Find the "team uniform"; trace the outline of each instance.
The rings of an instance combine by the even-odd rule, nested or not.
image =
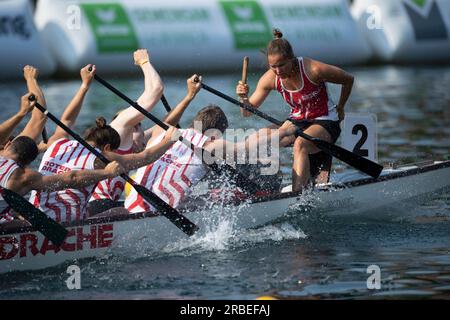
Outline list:
[[[96,186],[91,198],[89,200],[89,211],[90,215],[94,215],[102,212],[111,208],[122,206],[119,201],[125,187],[125,180],[119,176],[112,178],[103,180],[99,182]],[[119,149],[115,151],[117,154],[124,155],[133,153],[133,147],[128,148],[130,149],[125,150]]]
[[[335,105],[328,93],[327,86],[324,82],[317,84],[310,80],[304,69],[303,57],[298,58],[300,74],[303,86],[297,90],[289,90],[285,88],[280,77],[276,76],[275,81],[276,90],[281,94],[283,98],[290,107],[291,111],[288,120],[304,129],[308,127],[312,124],[318,124],[325,128],[331,134],[333,144],[336,141],[340,134],[339,120]]]
[[[204,177],[208,170],[203,164],[201,158],[181,141],[177,141],[157,160],[151,164],[138,169],[135,177],[135,181],[153,192],[172,207],[177,208],[190,191],[190,187],[194,185]],[[133,188],[125,201],[125,208],[131,213],[150,211],[154,211],[154,208],[147,202]],[[179,130],[184,139],[190,142],[196,147],[201,148],[208,139],[208,137],[192,129]],[[163,139],[165,133],[161,133],[148,148],[157,144]]]
[[[15,170],[19,167],[15,161],[4,157],[0,157],[0,187],[7,188],[8,181],[11,176]],[[11,210],[9,206],[3,198],[0,193],[0,225],[14,220]]]
[[[30,202],[59,223],[64,222],[78,221],[87,218],[87,208],[88,201],[94,191],[95,185],[90,186],[77,189],[69,189],[58,191],[33,191],[31,195]],[[71,140],[64,138],[56,141],[48,148],[43,157],[38,171],[43,175],[47,175],[60,174],[74,170],[90,170],[94,169],[94,162],[97,157],[76,140]]]
[[[330,134],[332,143],[335,143],[341,132],[336,106],[329,95],[326,83],[322,82],[317,84],[310,80],[304,69],[304,62],[302,57],[297,58],[299,66],[300,74],[302,81],[302,87],[297,90],[288,90],[283,86],[282,79],[276,76],[275,81],[276,89],[282,96],[291,109],[288,119],[300,128],[304,130],[313,124],[317,124],[323,127]],[[332,157],[322,151],[315,154],[309,154],[311,177],[316,177],[322,171],[326,173],[326,179],[328,180],[332,162]]]

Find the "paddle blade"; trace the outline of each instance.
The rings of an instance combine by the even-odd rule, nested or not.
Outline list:
[[[181,230],[188,235],[191,236],[199,229],[196,225],[165,202],[152,192],[144,187],[135,183],[131,185],[135,188],[135,189],[145,200],[153,205],[158,211],[160,213],[171,221],[175,225]]]
[[[374,178],[378,178],[384,168],[380,165],[372,161],[354,153],[341,147],[334,144],[331,144],[323,140],[313,138],[313,141],[320,149],[329,154],[363,172]]]
[[[67,235],[68,231],[62,226],[42,212],[21,196],[10,190],[4,188],[0,190],[4,199],[13,210],[21,215],[35,228],[50,240],[54,245],[59,246],[63,243]]]

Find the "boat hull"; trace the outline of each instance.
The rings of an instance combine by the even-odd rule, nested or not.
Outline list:
[[[199,230],[194,237],[201,237],[214,229],[220,219],[230,219],[234,229],[245,229],[258,227],[294,214],[301,207],[312,208],[326,214],[335,216],[346,215],[361,215],[370,214],[373,209],[404,201],[414,197],[432,193],[450,186],[450,161],[423,167],[414,167],[398,170],[385,171],[379,179],[355,179],[345,182],[339,182],[317,188],[316,190],[302,195],[289,192],[251,200],[227,207],[216,205],[215,209],[194,208],[185,213],[188,218],[199,226]],[[175,242],[184,240],[189,237],[163,217],[146,214],[117,217],[97,218],[68,227],[69,234],[64,244],[57,248],[38,232],[31,229],[18,232],[11,231],[0,235],[0,273],[13,271],[42,269],[76,259],[101,256],[111,251],[136,247],[160,250]]]

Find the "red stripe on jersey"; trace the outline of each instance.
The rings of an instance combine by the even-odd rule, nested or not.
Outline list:
[[[54,145],[52,152],[50,156],[52,158],[54,158],[59,151],[60,147],[65,143],[69,141],[68,139],[63,139],[59,141]]]
[[[61,161],[66,154],[67,152],[67,149],[70,147],[67,145],[66,144],[65,149],[63,153],[61,153],[60,159]]]
[[[173,173],[169,182],[169,183],[173,188],[177,190],[180,196],[179,198],[179,202],[181,202],[182,198],[183,200],[185,196],[185,192],[183,188],[177,183],[176,182],[173,178],[175,171],[173,171]]]
[[[180,176],[182,180],[182,181],[186,183],[186,185],[190,187],[192,184],[191,180],[185,175],[185,173],[188,167],[188,165],[186,165],[183,169],[183,170]],[[192,154],[188,162],[189,164],[193,156],[193,154]]]
[[[107,193],[105,191],[102,185],[103,184],[99,182],[97,185],[97,187],[100,192],[103,196],[108,197]],[[99,193],[94,193],[93,198],[99,200],[97,199],[101,199],[101,197],[97,194]]]
[[[174,203],[174,197],[172,193],[167,189],[165,188],[163,184],[165,176],[166,175],[168,170],[171,167],[167,165],[160,180],[160,182],[158,186],[158,190],[160,190],[163,194],[167,196],[169,200],[169,205],[173,207]]]
[[[75,206],[76,210],[75,221],[79,221],[81,218],[81,210],[80,205],[81,207],[81,201],[78,196],[69,189],[68,189],[64,192],[73,200],[72,204],[73,203],[77,204]],[[74,205],[68,204],[72,207]],[[72,220],[67,220],[70,221]]]
[[[0,165],[0,170],[8,161],[8,159],[5,159],[7,160],[3,160],[5,161]]]
[[[74,166],[76,166],[82,154],[86,148],[85,149],[84,145],[77,157],[74,163]]]
[[[41,191],[36,191],[34,200],[33,205],[37,208],[39,208],[40,204],[40,199]]]
[[[77,148],[76,146],[72,146],[72,150],[73,149],[71,153],[68,158],[68,160],[69,162],[71,158],[72,160],[72,157]]]
[[[59,223],[61,223],[61,211],[59,207],[55,205],[53,205],[48,202],[50,198],[50,193],[52,192],[47,192],[46,203],[45,202],[45,207],[51,210],[55,213],[55,220]]]
[[[12,162],[2,175],[1,174],[0,181],[4,178],[4,177],[9,171],[11,168],[12,167],[16,165],[15,162]]]
[[[139,206],[145,209],[144,210],[144,211],[148,211],[151,209],[148,204],[147,204],[139,193],[136,193],[136,200],[129,206],[128,211],[132,211],[135,208]],[[140,184],[144,186],[147,185],[147,181],[150,173],[153,167],[154,162],[151,165],[147,166],[142,180]],[[161,167],[158,167],[156,174],[153,176],[157,176],[159,172]]]
[[[55,200],[63,204],[65,208],[66,214],[66,221],[71,221],[71,210],[72,206],[71,203],[61,197],[59,193],[57,193],[59,192],[55,193]]]
[[[82,169],[85,169],[86,167],[87,160],[92,156],[94,156],[93,154],[89,152],[87,156],[86,154],[86,156],[82,166]]]

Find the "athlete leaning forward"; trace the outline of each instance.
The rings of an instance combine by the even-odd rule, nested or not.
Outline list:
[[[290,113],[287,119],[277,131],[282,148],[293,144],[292,191],[300,191],[317,177],[319,182],[327,182],[331,165],[331,156],[326,154],[309,141],[303,138],[294,136],[298,126],[308,135],[334,144],[341,133],[339,122],[344,119],[344,107],[349,96],[353,85],[354,77],[338,67],[326,64],[319,61],[304,57],[296,57],[291,45],[283,36],[280,30],[274,28],[273,32],[274,38],[267,46],[266,53],[269,70],[260,78],[253,94],[248,98],[249,86],[240,81],[235,89],[242,102],[255,108],[260,107],[271,91],[278,91],[290,109]],[[327,88],[328,83],[341,84],[340,98],[337,104],[332,101]],[[272,130],[262,129],[259,134],[266,135],[270,134]],[[251,116],[251,112],[241,109],[243,116]]]

